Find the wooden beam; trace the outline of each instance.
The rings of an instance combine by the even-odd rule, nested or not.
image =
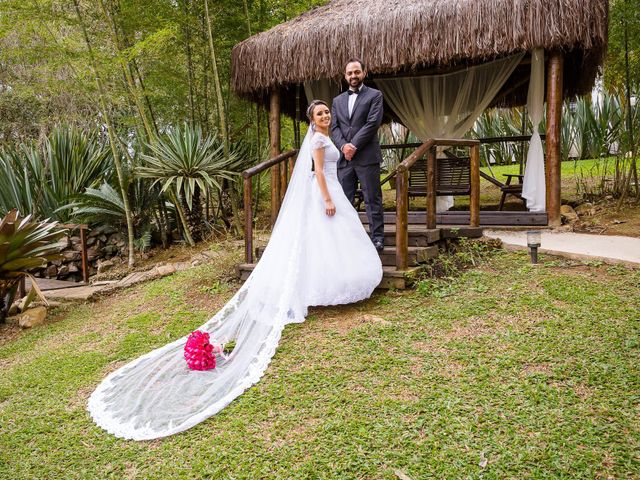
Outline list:
[[[281,129],[280,118],[280,91],[276,89],[271,92],[270,99],[269,119],[270,129],[270,157],[277,157],[280,153],[280,133]],[[278,165],[271,169],[271,220],[272,226],[275,224],[280,207],[280,166]]]
[[[244,177],[244,202],[245,224],[245,263],[253,263],[253,224],[252,201],[252,177]]]
[[[426,201],[427,216],[426,221],[427,229],[431,229],[436,228],[436,191],[437,187],[436,170],[436,146],[431,146],[427,153],[426,180],[427,184]]]
[[[406,270],[408,267],[408,171],[404,169],[398,172],[396,183],[396,270]]]
[[[470,148],[470,225],[472,227],[478,227],[480,224],[480,174],[480,162],[479,145],[475,145]]]
[[[547,188],[546,205],[549,225],[555,227],[561,224],[560,208],[561,202],[561,128],[563,93],[563,53],[559,51],[550,51],[549,56],[547,78],[547,119],[546,142],[546,184]]]
[[[80,234],[81,248],[82,268],[83,282],[89,284],[89,274],[88,257],[87,246],[86,225],[82,224],[84,225],[80,225]]]

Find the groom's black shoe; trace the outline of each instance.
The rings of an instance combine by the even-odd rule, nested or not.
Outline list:
[[[373,240],[373,244],[377,251],[379,252],[383,250],[384,249],[384,245],[382,241],[380,240]]]

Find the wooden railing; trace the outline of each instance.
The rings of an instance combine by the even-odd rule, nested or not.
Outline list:
[[[426,205],[427,210],[426,223],[427,230],[436,228],[436,146],[455,146],[470,147],[470,227],[479,227],[479,197],[480,189],[479,160],[479,149],[480,141],[468,139],[429,139],[420,146],[396,168],[396,269],[405,271],[408,267],[408,201],[409,170],[416,162],[420,158],[427,154],[426,171],[427,184]]]
[[[288,179],[287,173],[290,173],[292,168],[280,167],[281,164],[289,159],[293,159],[297,154],[299,150],[290,150],[244,171],[243,173],[244,183],[244,201],[245,223],[245,259],[246,263],[253,263],[253,220],[252,197],[252,177],[274,166],[278,166],[279,170],[277,177],[279,183],[277,192],[283,192],[279,198],[280,201],[284,196]]]

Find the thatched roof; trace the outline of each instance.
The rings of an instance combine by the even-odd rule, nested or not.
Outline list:
[[[567,94],[586,93],[591,87],[606,48],[608,13],[608,0],[335,0],[237,44],[232,51],[232,88],[242,96],[260,101],[268,91],[274,88],[290,89],[294,85],[312,79],[341,77],[346,60],[355,56],[364,61],[372,79],[379,75],[482,62],[516,52],[529,51],[537,47],[562,50],[566,53],[565,70],[565,90]]]

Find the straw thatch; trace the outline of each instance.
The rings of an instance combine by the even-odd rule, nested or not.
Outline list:
[[[565,90],[567,94],[586,93],[591,87],[606,48],[608,9],[608,0],[335,0],[269,30],[253,36],[235,46],[232,53],[232,88],[243,97],[259,100],[273,88],[290,89],[294,85],[312,79],[341,77],[346,60],[355,56],[364,61],[372,79],[379,75],[389,74],[486,61],[515,52],[530,51],[537,47],[562,50],[566,53],[565,72]]]

